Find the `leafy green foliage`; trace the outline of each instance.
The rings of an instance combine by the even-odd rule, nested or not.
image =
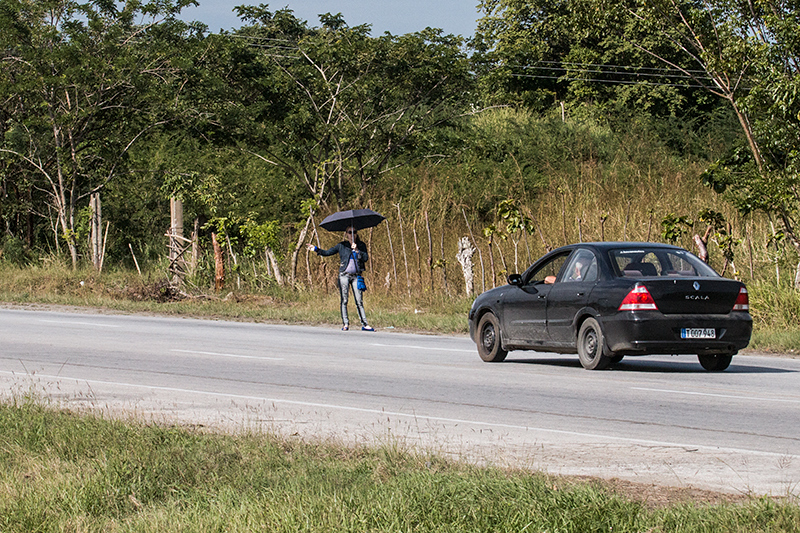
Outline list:
[[[115,3],[97,1],[82,4],[71,0],[51,0],[33,3],[4,0],[0,9],[0,58],[4,66],[0,75],[0,99],[3,103],[4,141],[0,148],[4,158],[14,160],[14,181],[41,193],[52,211],[51,226],[56,234],[64,235],[73,263],[77,262],[76,215],[81,201],[123,173],[130,148],[147,131],[169,120],[169,107],[163,105],[165,96],[177,85],[174,69],[165,37],[187,37],[189,28],[173,19],[180,8],[193,2],[148,2],[128,1],[118,10]],[[165,16],[168,22],[153,27],[137,26],[135,19],[141,15],[152,17]]]
[[[430,130],[444,124],[460,111],[463,97],[470,85],[466,56],[460,48],[461,39],[432,30],[396,37],[387,35],[372,39],[366,26],[348,27],[340,16],[322,15],[320,28],[308,28],[285,10],[273,13],[263,7],[240,10],[248,24],[232,35],[234,48],[249,59],[230,66],[244,82],[240,89],[247,93],[228,112],[241,112],[255,119],[252,127],[242,131],[239,138],[250,146],[249,150],[263,161],[281,169],[286,176],[304,186],[311,197],[327,204],[332,194],[338,205],[350,204],[362,198],[383,171],[426,154]]]
[[[686,216],[679,216],[672,213],[670,213],[662,219],[661,224],[663,229],[662,234],[662,238],[671,243],[675,244],[687,231],[691,229],[694,224],[692,220]]]
[[[655,50],[679,66],[687,65],[669,45],[664,46],[647,26],[647,22],[626,17],[629,1],[564,0],[556,2],[522,0],[492,0],[482,2],[479,6],[485,15],[478,22],[478,29],[472,44],[476,49],[476,62],[479,66],[481,94],[486,103],[499,103],[511,100],[537,110],[552,106],[553,100],[574,103],[590,101],[624,113],[631,109],[663,116],[685,113],[698,104],[697,91],[689,79],[673,68],[668,69],[646,49]]]

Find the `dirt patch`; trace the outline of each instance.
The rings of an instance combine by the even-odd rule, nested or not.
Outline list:
[[[720,492],[689,487],[673,487],[656,484],[637,483],[616,478],[608,479],[591,478],[578,476],[565,478],[568,482],[591,483],[599,486],[626,499],[638,502],[650,509],[663,508],[683,504],[706,505],[733,504],[744,504],[752,501],[754,497],[749,495]]]

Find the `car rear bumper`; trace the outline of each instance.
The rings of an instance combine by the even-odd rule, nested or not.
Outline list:
[[[752,319],[748,312],[733,312],[727,315],[716,317],[707,316],[699,318],[695,315],[665,315],[658,312],[639,312],[620,312],[602,321],[607,346],[612,352],[622,355],[669,354],[706,354],[721,353],[732,354],[748,345],[752,331]],[[681,339],[682,328],[714,328],[716,332],[715,339]]]

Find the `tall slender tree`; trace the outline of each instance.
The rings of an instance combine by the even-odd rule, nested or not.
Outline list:
[[[197,3],[192,0],[128,0],[122,4],[106,0],[95,0],[83,3],[72,0],[0,0],[0,61],[3,67],[0,77],[0,99],[7,111],[0,153],[16,162],[16,183],[26,180],[47,199],[47,208],[37,212],[52,217],[51,227],[68,248],[73,266],[78,263],[77,216],[79,205],[121,173],[130,148],[147,132],[166,120],[155,87],[169,86],[176,73],[171,57],[153,44],[167,33],[187,31],[187,27],[174,19],[182,7]]]

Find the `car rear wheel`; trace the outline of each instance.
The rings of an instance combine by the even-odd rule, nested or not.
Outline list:
[[[605,341],[601,326],[594,318],[588,318],[582,323],[578,336],[578,352],[581,365],[588,370],[600,370],[609,366],[612,362],[613,355],[607,355],[605,348]]]
[[[715,354],[717,355],[700,354],[698,357],[700,363],[705,370],[710,371],[723,371],[728,368],[732,360],[732,355]]]
[[[623,354],[616,354],[611,357],[610,358],[610,364],[614,364],[618,363],[623,360],[624,356]]]
[[[501,341],[501,334],[498,320],[493,313],[486,313],[480,320],[478,326],[477,345],[479,354],[482,360],[486,362],[502,362],[506,357],[508,352],[502,348]]]

